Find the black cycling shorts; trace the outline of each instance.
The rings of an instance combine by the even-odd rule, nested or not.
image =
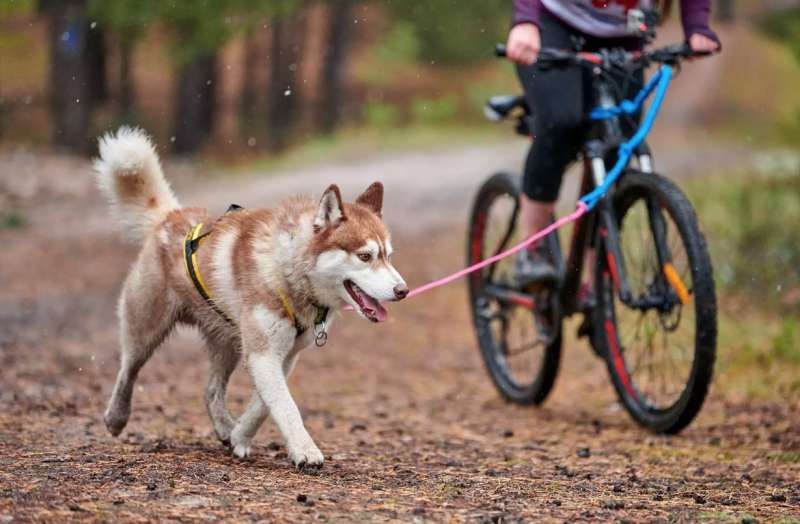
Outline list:
[[[586,116],[594,104],[591,86],[591,73],[584,68],[576,66],[567,68],[542,70],[534,66],[517,66],[517,73],[524,89],[527,101],[533,112],[533,142],[527,157],[524,170],[523,191],[531,199],[542,202],[555,202],[558,197],[563,175],[567,167],[577,156],[589,127]],[[635,39],[604,39],[590,36],[576,30],[547,12],[541,16],[540,27],[542,47],[548,47],[575,50],[575,39],[583,39],[583,51],[592,51],[604,47],[624,47],[628,49],[641,48],[640,42]],[[641,86],[637,83],[624,82],[623,88],[625,98],[633,98]],[[623,130],[629,132],[632,126],[623,121]],[[640,82],[643,76],[640,70],[636,76]]]

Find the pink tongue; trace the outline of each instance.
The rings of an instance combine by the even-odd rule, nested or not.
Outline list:
[[[374,311],[374,318],[379,322],[385,321],[388,315],[387,310],[377,301],[370,296],[362,293],[361,297],[364,303],[365,307]]]

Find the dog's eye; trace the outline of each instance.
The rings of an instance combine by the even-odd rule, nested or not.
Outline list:
[[[362,254],[358,254],[358,258],[362,261],[366,263],[371,261],[373,256],[369,253],[360,253]]]

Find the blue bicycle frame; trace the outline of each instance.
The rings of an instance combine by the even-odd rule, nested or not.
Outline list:
[[[593,120],[604,120],[618,117],[624,114],[634,114],[638,113],[649,96],[655,91],[655,97],[638,129],[631,138],[621,144],[618,149],[617,160],[613,167],[609,170],[604,179],[594,190],[583,196],[580,200],[587,205],[587,209],[592,209],[626,168],[636,148],[642,144],[652,128],[673,75],[672,67],[663,64],[658,71],[639,92],[633,101],[624,100],[614,107],[599,107],[592,110],[589,116]]]
[[[627,301],[632,295],[627,281],[623,257],[619,250],[619,234],[615,217],[610,203],[602,205],[595,209],[626,169],[635,151],[647,151],[642,146],[656,119],[674,72],[669,65],[662,65],[633,99],[615,103],[605,96],[602,87],[598,88],[598,103],[603,105],[592,110],[588,117],[595,121],[611,120],[602,139],[588,142],[584,149],[584,157],[588,161],[586,177],[582,189],[585,193],[580,199],[592,213],[576,223],[572,238],[572,246],[565,268],[560,260],[558,264],[566,276],[561,291],[561,299],[567,314],[576,311],[577,305],[575,298],[578,294],[585,251],[598,236],[593,233],[600,227],[604,234],[599,236],[605,243],[606,255],[614,259],[613,264],[617,271],[620,298]],[[623,115],[635,115],[641,111],[646,100],[653,94],[655,95],[639,127],[630,137],[623,140],[619,127],[612,122]],[[612,167],[606,172],[604,155],[617,138],[623,141],[617,146],[616,159]],[[640,169],[647,171],[642,165],[643,156],[639,156]],[[659,259],[669,256],[658,251]],[[593,187],[588,179],[593,176]]]

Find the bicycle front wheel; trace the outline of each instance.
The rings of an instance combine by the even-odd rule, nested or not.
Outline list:
[[[716,348],[717,310],[711,262],[693,207],[678,187],[660,175],[629,172],[623,177],[614,194],[613,207],[617,219],[622,268],[608,251],[600,241],[596,275],[597,306],[594,313],[594,343],[604,356],[615,388],[624,406],[638,423],[656,432],[677,433],[691,422],[700,410],[712,379]],[[619,291],[619,274],[624,274],[631,290],[630,297],[621,297]]]
[[[544,287],[523,292],[513,287],[513,258],[508,258],[470,275],[468,280],[472,314],[482,357],[492,380],[503,397],[518,404],[539,404],[545,400],[552,388],[559,368],[561,348],[561,319],[557,288]],[[474,203],[470,219],[467,260],[469,266],[497,254],[524,239],[516,226],[519,192],[519,177],[501,173],[489,178],[480,189]],[[553,252],[558,250],[557,237],[553,236],[547,239]]]

